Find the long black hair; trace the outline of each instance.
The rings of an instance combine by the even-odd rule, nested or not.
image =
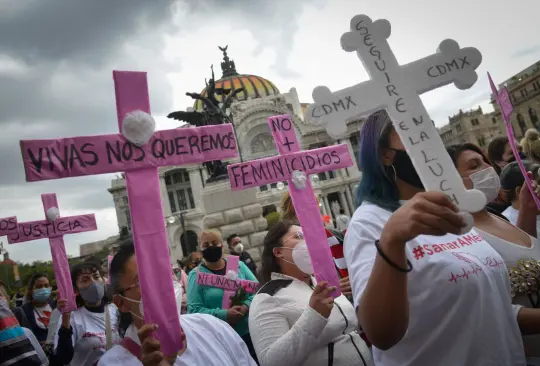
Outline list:
[[[280,273],[281,269],[273,252],[274,248],[278,248],[282,247],[282,240],[289,230],[295,223],[290,220],[284,220],[278,222],[270,229],[265,237],[263,246],[264,246],[261,258],[262,263],[260,272],[259,274],[261,286],[270,281],[272,272]]]
[[[133,241],[129,239],[121,245],[112,260],[109,270],[109,275],[112,292],[116,295],[123,295],[124,289],[120,283],[120,278],[124,275],[126,263],[135,255],[135,251]],[[132,322],[132,317],[130,313],[124,313],[119,310],[119,333],[123,336],[125,332]]]

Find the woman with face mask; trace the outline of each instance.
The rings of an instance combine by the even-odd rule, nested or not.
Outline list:
[[[373,357],[376,365],[391,366],[435,365],[440,366],[466,365],[471,366],[497,365],[514,366],[526,365],[521,334],[540,332],[540,313],[512,304],[508,273],[502,257],[474,228],[465,234],[468,224],[448,196],[440,192],[425,192],[423,185],[386,111],[378,111],[365,121],[360,134],[360,166],[364,174],[356,194],[358,207],[349,225],[344,246],[353,292],[354,303],[359,323],[373,345]]]
[[[240,337],[227,323],[207,314],[197,314],[179,315],[182,330],[178,330],[183,340],[183,347],[176,354],[164,356],[160,349],[160,342],[153,338],[152,334],[157,328],[155,324],[145,324],[141,290],[139,283],[139,277],[133,242],[129,241],[122,245],[112,261],[110,268],[110,276],[114,294],[114,301],[121,313],[128,315],[129,320],[125,336],[120,344],[115,346],[100,359],[98,366],[148,366],[152,365],[195,366],[256,366],[255,361],[251,357],[245,344]]]
[[[78,308],[72,312],[63,313],[61,323],[56,340],[56,347],[53,359],[63,365],[70,365],[92,366],[115,344],[121,342],[118,330],[118,310],[114,304],[109,304],[105,294],[105,281],[101,275],[99,263],[86,262],[74,266],[71,271],[71,276]],[[65,303],[65,299],[59,299],[58,304],[60,310]]]
[[[528,227],[534,236],[488,212],[485,209],[473,214],[476,229],[480,235],[485,240],[499,253],[508,268],[515,268],[519,259],[527,259],[540,260],[540,243],[536,237],[536,216],[537,210],[536,205],[527,186],[522,182],[520,193],[520,200],[521,204],[518,222],[523,227]],[[484,193],[488,203],[498,196],[501,186],[499,177],[479,147],[473,144],[466,143],[461,145],[448,147],[448,151],[467,189],[477,189]],[[524,338],[525,351],[527,356],[540,357],[540,335],[531,335]],[[513,303],[530,308],[539,306],[536,301],[531,301],[527,295],[522,294],[513,298]],[[507,165],[504,170],[512,166]],[[540,358],[534,361],[540,362]]]
[[[261,366],[304,365],[322,366],[331,365],[337,366],[354,365],[373,365],[369,349],[358,333],[358,325],[353,306],[343,295],[334,300],[329,294],[334,290],[324,282],[314,285],[312,277],[313,270],[301,228],[289,220],[276,223],[265,237],[262,258],[261,279],[262,285],[252,303],[249,323],[250,331]]]
[[[242,305],[233,306],[228,309],[221,309],[222,305],[224,290],[220,288],[200,285],[196,282],[198,272],[209,273],[223,276],[227,275],[226,270],[227,259],[224,256],[223,249],[224,247],[222,235],[219,231],[209,230],[203,231],[200,235],[200,246],[203,258],[203,262],[189,273],[188,280],[187,294],[188,310],[189,314],[197,313],[210,314],[230,324],[242,338],[248,347],[254,359],[256,359],[252,342],[250,337],[248,324],[249,312],[253,294],[245,294]],[[239,261],[237,278],[257,282],[256,277],[243,262]]]
[[[48,277],[42,273],[35,273],[30,280],[27,289],[26,297],[27,301],[22,308],[28,321],[29,328],[34,334],[40,343],[42,344],[46,341],[51,314],[56,307],[55,302],[51,300],[51,286]]]

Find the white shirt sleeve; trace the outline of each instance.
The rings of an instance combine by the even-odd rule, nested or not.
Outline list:
[[[282,307],[274,297],[266,294],[257,294],[253,300],[250,311],[249,324],[251,338],[260,363],[265,366],[283,366],[302,365],[310,354],[318,345],[317,340],[327,324],[328,320],[308,306],[293,326],[291,327],[282,312]]]
[[[372,209],[376,206],[366,205],[368,206],[362,206],[358,209],[350,223],[344,241],[344,255],[349,273],[349,278],[353,294],[354,308],[358,307],[360,301],[372,271],[377,253],[375,245],[375,241],[379,239],[385,224],[387,220],[383,219]]]
[[[102,356],[96,366],[133,366],[142,365],[142,363],[134,356],[121,345],[117,345],[113,347]]]

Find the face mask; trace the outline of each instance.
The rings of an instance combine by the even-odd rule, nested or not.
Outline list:
[[[95,304],[99,303],[102,299],[104,295],[105,291],[105,287],[103,283],[99,282],[93,282],[90,286],[84,289],[80,289],[79,292],[82,299],[87,303],[91,304]]]
[[[33,290],[33,299],[39,302],[46,302],[49,298],[51,294],[51,288],[43,288],[39,289]]]
[[[220,259],[222,258],[222,247],[212,246],[211,246],[202,251],[202,253],[203,257],[206,261],[211,263],[216,262]]]
[[[140,316],[137,315],[130,311],[131,314],[139,319],[144,320],[144,313],[142,299],[142,297],[140,301],[136,300],[119,295],[120,296],[126,300],[127,300],[134,303],[138,303],[139,305],[139,310]]]
[[[297,244],[292,250],[292,255],[293,263],[290,262],[283,258],[280,258],[284,261],[295,265],[298,269],[306,274],[311,275],[313,274],[313,270],[306,243],[303,239],[297,243]],[[292,249],[287,247],[282,247],[282,249]]]
[[[395,153],[393,164],[395,171],[397,177],[407,183],[415,187],[421,189],[425,189],[415,169],[411,160],[406,151],[402,150],[392,150],[396,152]]]
[[[500,179],[493,167],[490,167],[471,174],[469,179],[473,182],[473,188],[478,190],[484,193],[486,197],[488,203],[494,201],[498,197],[501,186],[500,183]]]
[[[236,253],[242,253],[244,249],[243,244],[239,243],[235,245],[233,249]]]

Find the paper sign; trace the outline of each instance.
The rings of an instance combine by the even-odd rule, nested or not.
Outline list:
[[[18,223],[18,231],[8,236],[8,244],[14,244],[34,240],[49,238],[54,272],[56,281],[61,298],[66,300],[66,306],[59,310],[63,313],[70,312],[77,309],[71,278],[70,269],[67,255],[63,238],[64,235],[97,230],[97,225],[93,214],[65,217],[59,217],[53,221],[44,220],[38,221]],[[58,205],[56,194],[41,194],[45,216],[52,207],[58,212]]]
[[[222,276],[211,274],[201,272],[197,270],[197,283],[201,285],[215,287],[224,289],[224,292],[222,302],[222,308],[226,309],[230,308],[231,302],[231,298],[239,287],[243,287],[248,293],[256,293],[259,284],[257,282],[239,279],[233,280],[226,277],[228,276]],[[227,257],[226,274],[231,271],[237,275],[238,274],[239,260],[239,256],[230,255]]]
[[[67,138],[52,140],[24,140],[20,142],[23,157],[27,181],[35,181],[134,170],[138,169],[190,164],[235,157],[238,153],[232,125],[227,124],[193,128],[186,128],[167,130],[155,132],[153,136],[147,144],[140,147],[131,143],[122,134]]]
[[[0,236],[11,235],[9,234],[17,233],[18,229],[17,224],[17,220],[15,216],[11,217],[3,218],[0,218]]]
[[[229,279],[225,276],[221,276],[209,273],[199,272],[197,276],[197,284],[205,286],[215,287],[224,289],[233,293],[233,294],[242,286],[247,293],[256,293],[259,287],[259,283],[247,280],[240,280],[242,279],[233,280]],[[223,308],[227,308],[227,306],[223,306]]]
[[[322,222],[318,203],[309,179],[305,180],[305,189],[300,189],[294,184],[292,174],[287,174],[288,187],[297,216],[303,231],[317,282],[326,281],[337,289],[331,294],[334,298],[341,294],[339,279],[334,264],[325,229]],[[300,145],[297,138],[289,115],[283,115],[268,118],[268,123],[276,143],[277,148],[282,158],[303,157],[308,169],[306,156],[310,156],[318,161],[323,151],[327,153],[332,150],[324,148],[300,152]],[[232,189],[236,190],[255,186],[260,184],[253,183],[242,177],[244,173],[253,179],[254,174],[248,175],[254,170],[252,166],[259,167],[261,160],[228,166],[228,171]],[[340,161],[334,164],[326,164],[326,169],[316,171],[318,172],[353,166],[352,159],[347,148],[343,153],[338,154]],[[314,170],[305,169],[307,174]],[[279,180],[268,180],[273,183]],[[289,172],[284,170],[283,175]],[[266,162],[269,159],[261,159]]]
[[[232,190],[245,189],[292,179],[293,171],[302,171],[308,174],[314,174],[349,167],[354,165],[346,144],[341,144],[321,148],[309,151],[301,151],[294,153],[266,158],[243,163],[233,164],[228,167]]]
[[[515,158],[525,179],[525,181],[538,209],[540,209],[540,199],[535,192],[532,180],[529,178],[528,173],[523,163],[516,145],[513,130],[510,119],[510,117],[513,111],[513,108],[507,88],[505,87],[498,91],[488,71],[488,77],[491,89],[496,101],[499,105],[501,110],[501,114],[505,123],[509,142]]]
[[[50,238],[77,233],[97,230],[97,225],[94,214],[90,214],[86,215],[82,215],[69,217],[61,217],[53,222],[46,220],[19,223],[17,232],[8,236],[8,243],[12,244],[35,240],[46,238]]]
[[[379,110],[386,109],[426,190],[444,192],[462,210],[468,212],[476,212],[484,208],[486,203],[485,195],[477,190],[467,190],[444,146],[439,134],[418,95],[451,83],[460,89],[470,88],[477,80],[476,68],[481,64],[482,55],[476,48],[460,48],[456,41],[448,39],[440,43],[437,53],[402,66],[397,61],[387,41],[391,33],[390,23],[386,20],[378,20],[374,22],[366,15],[357,15],[351,21],[351,31],[344,34],[341,39],[342,48],[349,52],[355,51],[367,70],[371,80],[332,93],[327,87],[320,86],[314,89],[313,94],[314,103],[307,108],[305,114],[306,121],[326,127],[328,134],[334,138],[341,137],[346,131],[346,122],[355,119],[369,115]]]

